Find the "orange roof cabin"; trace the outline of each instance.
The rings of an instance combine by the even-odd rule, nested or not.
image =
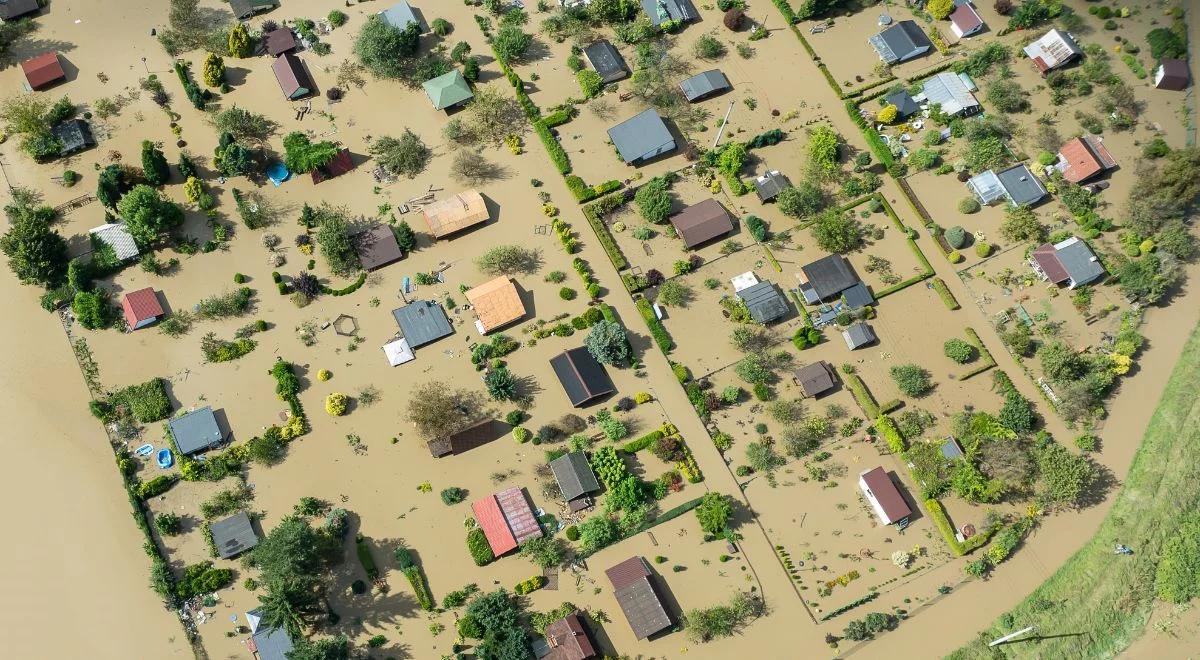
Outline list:
[[[422,213],[432,235],[439,239],[488,221],[490,216],[483,197],[478,191],[469,190],[424,206]]]
[[[130,292],[122,299],[122,307],[127,324],[131,330],[143,328],[157,321],[164,315],[164,311],[153,288],[149,287]]]
[[[1066,180],[1073,183],[1080,183],[1096,176],[1116,166],[1116,161],[1098,137],[1092,136],[1085,136],[1072,139],[1062,146],[1058,153],[1058,162],[1054,165],[1063,175]]]
[[[541,537],[543,533],[523,488],[513,487],[489,496],[472,503],[472,510],[479,526],[483,531],[494,554],[498,557],[517,548],[520,543],[531,538]]]
[[[26,79],[27,87],[31,90],[40,89],[65,79],[65,73],[57,52],[51,51],[21,62],[20,66]]]
[[[476,326],[481,334],[485,334],[521,319],[527,313],[514,282],[506,276],[500,276],[465,292],[465,296],[474,309],[477,317]]]

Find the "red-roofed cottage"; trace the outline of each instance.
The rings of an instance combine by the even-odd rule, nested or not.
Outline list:
[[[1100,174],[1116,166],[1116,161],[1098,136],[1085,136],[1072,139],[1062,146],[1058,154],[1058,162],[1054,165],[1063,175],[1066,180],[1073,183],[1080,183]]]
[[[912,512],[899,490],[882,466],[860,473],[859,486],[879,520],[885,525],[892,524],[906,519]]]
[[[328,179],[337,177],[350,171],[355,167],[349,149],[343,148],[339,150],[331,161],[325,165],[314,169],[311,173],[311,177],[314,185]]]
[[[951,30],[958,38],[962,38],[974,35],[982,30],[984,26],[984,21],[969,2],[965,2],[956,8],[948,17],[951,22]]]
[[[483,531],[494,554],[498,557],[517,548],[519,544],[529,539],[542,536],[542,531],[523,488],[513,487],[479,500],[472,504],[472,509],[478,524]]]
[[[30,89],[35,90],[46,87],[65,78],[65,73],[57,52],[51,51],[23,61],[20,65]]]
[[[164,315],[164,311],[153,288],[148,287],[127,293],[122,302],[122,306],[125,318],[130,329],[135,330],[149,325],[157,321]]]

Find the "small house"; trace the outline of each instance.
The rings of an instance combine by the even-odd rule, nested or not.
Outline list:
[[[53,135],[62,145],[60,156],[67,156],[81,152],[96,145],[90,126],[83,118],[72,118],[54,125],[50,130]]]
[[[756,193],[760,201],[764,203],[774,200],[783,190],[791,186],[789,179],[776,170],[767,171],[764,175],[754,178],[754,184]]]
[[[617,49],[606,40],[600,40],[589,45],[583,49],[585,57],[604,83],[610,83],[618,81],[628,76],[628,72],[623,59]]]
[[[400,0],[387,9],[379,13],[379,17],[386,23],[395,28],[403,31],[411,24],[417,24],[419,29],[424,33],[424,26],[409,3],[404,0]]]
[[[19,64],[26,80],[26,86],[28,90],[39,90],[50,86],[65,79],[65,74],[58,53],[55,51],[51,51],[23,61]]]
[[[211,535],[219,557],[223,559],[229,559],[251,549],[257,545],[259,538],[253,527],[252,522],[245,510],[236,513],[226,518],[213,523],[210,528]]]
[[[564,499],[573,512],[590,506],[591,502],[589,495],[594,492],[600,490],[600,486],[584,452],[570,452],[550,462],[549,466],[555,478]]]
[[[247,624],[251,632],[251,637],[246,643],[247,648],[259,660],[288,660],[288,654],[294,650],[294,644],[285,626],[272,627],[261,623],[262,614],[260,610],[256,609],[246,613]]]
[[[239,20],[246,20],[257,14],[269,11],[279,5],[278,0],[229,0],[230,7],[235,17]]]
[[[462,74],[457,68],[447,73],[424,82],[422,86],[434,109],[439,111],[453,108],[465,103],[473,98],[473,92],[469,84]]]
[[[211,406],[205,406],[168,421],[168,427],[176,447],[180,453],[186,456],[213,448],[221,444],[225,438],[221,431],[213,410]]]
[[[577,610],[561,619],[551,622],[545,629],[545,642],[549,651],[544,655],[536,654],[543,660],[589,660],[599,657],[592,639],[582,618]]]
[[[615,596],[636,638],[642,640],[673,626],[673,621],[662,602],[652,581],[653,575],[644,557],[634,556],[604,571],[613,588]]]
[[[960,75],[947,71],[943,71],[932,76],[923,83],[922,94],[928,103],[939,105],[942,112],[950,116],[968,116],[976,114],[982,111],[982,107],[970,89],[967,83]]]
[[[433,457],[439,458],[449,455],[457,455],[478,447],[497,439],[505,432],[496,420],[489,419],[438,439],[429,441],[427,447]]]
[[[816,397],[834,389],[838,382],[834,369],[826,361],[818,361],[796,369],[793,373],[794,380],[800,387],[805,397]]]
[[[967,188],[986,206],[1003,199],[1016,206],[1030,206],[1044,199],[1049,194],[1042,183],[1025,164],[1019,164],[998,172],[988,170],[967,180]]]
[[[550,360],[551,366],[572,405],[577,408],[584,407],[603,397],[613,393],[615,388],[603,365],[596,360],[586,348],[579,347],[562,352]]]
[[[1037,275],[1043,280],[1058,285],[1066,284],[1070,290],[1102,278],[1106,271],[1098,258],[1085,241],[1077,237],[1073,236],[1055,244],[1046,243],[1035,249],[1030,258],[1030,264]]]
[[[1186,89],[1190,80],[1189,70],[1186,60],[1178,59],[1163,59],[1155,70],[1153,77],[1154,86],[1158,89],[1177,91]]]
[[[1081,183],[1115,167],[1117,163],[1099,136],[1086,135],[1070,140],[1059,149],[1057,162],[1053,165],[1063,176],[1065,180],[1074,183]]]
[[[479,526],[483,531],[495,556],[499,557],[515,549],[523,542],[529,539],[541,537],[543,532],[523,488],[513,487],[488,496],[472,503],[472,511]]]
[[[805,297],[813,304],[838,298],[842,293],[860,282],[859,278],[854,273],[845,257],[839,254],[831,254],[801,267],[804,280],[801,284],[801,291],[805,293]]]
[[[665,21],[689,22],[698,19],[699,15],[690,0],[641,0],[642,7],[653,26],[658,27]]]
[[[948,17],[951,22],[951,30],[955,36],[961,39],[979,33],[985,26],[984,21],[969,1],[958,4],[956,8]]]
[[[714,198],[710,198],[687,207],[679,213],[671,217],[670,221],[686,247],[692,249],[716,238],[722,237],[733,231],[732,217],[719,201]]]
[[[464,294],[477,315],[476,326],[481,334],[486,334],[519,320],[525,316],[526,310],[516,286],[512,279],[506,276],[501,276],[468,290]]]
[[[868,41],[884,62],[890,65],[901,63],[925,54],[932,48],[932,44],[923,30],[913,20],[901,20],[868,39]]]
[[[439,303],[427,300],[416,300],[403,307],[393,310],[393,315],[398,324],[409,347],[414,349],[453,334],[453,329],[443,308]]]
[[[860,489],[883,526],[905,521],[913,513],[900,491],[883,467],[878,467],[860,473],[859,484]]]
[[[638,165],[660,155],[673,151],[676,147],[676,142],[665,122],[656,110],[652,108],[640,113],[608,130],[608,136],[626,164]]]
[[[422,214],[434,238],[439,239],[488,221],[490,217],[484,198],[478,191],[468,190],[423,206]]]
[[[1038,70],[1043,76],[1055,69],[1062,67],[1083,57],[1083,51],[1069,34],[1057,29],[1052,29],[1043,36],[1024,47],[1023,51],[1031,59]]]
[[[884,96],[884,101],[885,105],[891,105],[897,108],[896,120],[901,120],[905,119],[919,112],[920,107],[916,100],[905,90],[900,90]]]
[[[841,297],[847,307],[851,310],[855,310],[877,303],[870,290],[865,283],[859,282],[843,291]]]
[[[680,82],[680,88],[689,103],[696,103],[733,89],[727,78],[720,70],[713,69],[687,78]]]
[[[284,27],[277,27],[279,28],[265,34],[262,38],[268,55],[273,57],[277,57],[285,53],[294,51],[298,46],[294,32],[290,28]]]
[[[403,259],[405,254],[396,241],[395,235],[390,225],[378,223],[353,236],[353,243],[362,268],[368,271],[374,271]]]
[[[329,179],[338,177],[353,170],[354,166],[353,160],[349,148],[342,148],[337,151],[332,159],[327,163],[317,167],[310,172],[312,183],[317,184]]]
[[[847,346],[851,351],[871,344],[876,341],[876,337],[871,327],[866,322],[859,322],[851,325],[844,330],[842,334]]]
[[[744,302],[751,317],[760,324],[769,324],[786,316],[790,308],[785,297],[776,285],[768,281],[761,281],[753,285],[737,291],[736,295]]]
[[[164,310],[152,286],[126,293],[122,300],[122,307],[126,323],[132,331],[151,325],[164,316]]]
[[[136,259],[139,255],[139,249],[127,226],[123,223],[109,223],[89,230],[89,235],[94,246],[97,242],[112,248],[117,259],[122,262]]]
[[[38,0],[0,0],[0,20],[7,21],[13,21],[40,12],[41,6]]]
[[[290,52],[285,52],[276,58],[272,66],[272,70],[285,97],[290,100],[296,100],[312,94],[315,90],[302,61],[297,56]]]

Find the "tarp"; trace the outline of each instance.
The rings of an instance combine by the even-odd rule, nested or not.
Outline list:
[[[390,365],[394,367],[413,360],[415,356],[408,344],[407,339],[401,338],[382,346]]]

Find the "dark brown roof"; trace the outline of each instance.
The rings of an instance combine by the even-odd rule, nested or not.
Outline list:
[[[614,385],[603,366],[588,351],[584,346],[563,352],[551,359],[551,366],[574,407],[582,407],[615,391]]]
[[[487,420],[442,439],[428,442],[427,445],[432,455],[439,458],[451,454],[456,455],[483,445],[496,439],[506,432],[501,423],[494,420]]]
[[[836,377],[833,369],[826,361],[820,361],[804,366],[794,371],[794,377],[803,390],[805,395],[810,397],[817,396],[833,388],[836,384]]]
[[[733,227],[730,215],[718,201],[711,198],[690,206],[671,218],[671,222],[683,240],[686,247],[691,248],[733,231]]]
[[[369,271],[377,269],[403,259],[404,254],[397,242],[390,226],[385,224],[377,224],[356,235],[354,243],[362,267]]]
[[[354,166],[350,151],[346,148],[341,148],[328,163],[311,171],[311,177],[314,185],[328,179],[340,176],[352,170]]]
[[[272,68],[282,91],[287,98],[292,99],[298,98],[312,91],[312,85],[301,60],[289,52],[281,55],[273,63]]]
[[[281,27],[264,35],[264,39],[267,51],[272,56],[277,56],[285,52],[292,51],[298,46],[294,34],[290,28]]]
[[[874,503],[878,505],[876,512],[883,520],[884,524],[890,524],[910,515],[911,510],[904,498],[883,467],[877,467],[871,470],[863,472],[860,476],[860,486],[864,485]]]
[[[11,20],[31,13],[38,12],[40,8],[37,0],[4,0],[0,2],[0,19],[7,20]]]
[[[606,570],[606,574],[613,586],[616,598],[637,639],[644,639],[673,625],[670,615],[666,611],[651,580],[652,575],[643,557],[634,556]]]
[[[1186,61],[1179,59],[1164,59],[1160,61],[1161,78],[1157,77],[1160,72],[1156,71],[1156,87],[1160,89],[1164,89],[1177,91],[1186,89],[1189,79],[1189,71]]]
[[[594,646],[587,630],[576,611],[559,620],[553,622],[546,627],[545,638],[551,650],[544,658],[551,660],[588,660],[597,656]]]
[[[1045,243],[1037,248],[1033,253],[1032,257],[1050,282],[1057,284],[1068,280],[1070,276],[1060,259],[1054,245],[1050,243]]]

